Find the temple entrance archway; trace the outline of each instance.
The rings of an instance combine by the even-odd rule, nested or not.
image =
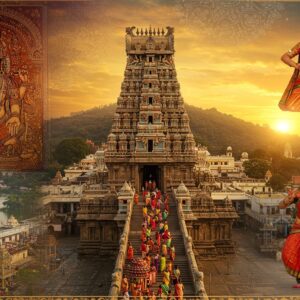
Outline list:
[[[163,186],[163,181],[162,183],[163,178],[162,175],[161,166],[157,165],[142,165],[140,169],[140,186],[141,188],[144,187],[146,181],[147,181],[151,180],[152,182],[155,181],[156,183],[156,187],[162,190]]]

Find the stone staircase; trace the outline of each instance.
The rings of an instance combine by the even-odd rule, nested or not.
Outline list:
[[[188,261],[185,250],[183,239],[181,235],[175,203],[173,202],[174,200],[170,199],[170,213],[167,220],[168,220],[169,230],[172,235],[172,241],[175,247],[176,252],[176,256],[174,264],[178,266],[181,272],[181,279],[184,286],[184,295],[194,295],[194,288],[192,278],[189,267]],[[129,240],[134,248],[134,256],[140,257],[141,253],[140,249],[141,243],[140,236],[141,238],[141,231],[143,219],[142,212],[143,203],[141,197],[138,205],[134,205],[132,215],[130,232],[129,236]],[[156,284],[152,288],[155,293],[156,293],[159,286],[162,282],[162,276],[159,272],[157,275],[157,280]],[[171,284],[172,295],[174,292],[174,286]],[[152,235],[152,239],[155,240],[155,234],[153,231]]]

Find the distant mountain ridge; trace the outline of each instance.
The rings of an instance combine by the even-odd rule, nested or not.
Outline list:
[[[300,156],[300,137],[296,135],[285,135],[277,133],[269,128],[260,126],[254,124],[220,112],[214,108],[210,109],[203,109],[185,104],[185,107],[190,118],[190,125],[195,138],[196,142],[208,147],[209,152],[213,154],[224,154],[228,145],[232,146],[235,155],[240,155],[243,151],[250,152],[259,148],[268,151],[283,151],[285,143],[290,142],[295,156]],[[63,117],[49,120],[50,140],[50,146],[53,147],[64,138],[79,137],[85,139],[91,139],[96,143],[105,142],[110,130],[112,123],[112,119],[116,108],[116,104],[107,105],[107,106],[90,109],[86,111],[78,112],[74,113],[67,117]]]

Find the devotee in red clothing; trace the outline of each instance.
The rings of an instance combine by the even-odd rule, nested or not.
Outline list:
[[[127,258],[128,260],[132,260],[134,256],[134,250],[130,242],[128,247],[127,254]]]

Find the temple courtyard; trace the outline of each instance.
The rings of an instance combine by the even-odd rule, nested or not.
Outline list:
[[[77,253],[77,249],[79,242],[79,237],[70,237],[58,239],[58,246],[57,251],[60,257],[62,258],[60,266],[55,270],[46,274],[36,281],[32,290],[32,295],[64,295],[68,296],[75,295],[81,296],[88,295],[108,295],[109,289],[110,289],[111,277],[116,259],[107,257],[103,258],[98,257],[78,257]],[[24,283],[18,284],[18,288],[14,293],[14,295],[24,295],[28,294],[28,283]]]
[[[299,295],[299,290],[293,289],[294,279],[287,274],[282,263],[273,258],[261,254],[254,248],[254,233],[242,229],[234,229],[233,234],[233,238],[237,243],[237,253],[236,257],[231,257],[227,259],[215,261],[199,261],[199,269],[205,273],[205,284],[206,290],[209,295],[234,295],[238,296],[257,295]],[[79,242],[79,238],[64,238],[59,240],[58,251],[63,258],[61,266],[57,270],[53,271],[38,282],[33,289],[33,293],[48,295],[107,295],[109,291],[112,271],[115,263],[113,259],[87,258],[78,258],[76,251]],[[18,295],[25,294],[25,285],[20,284],[14,294]]]
[[[288,275],[281,261],[279,262],[273,257],[268,256],[261,254],[255,249],[254,242],[255,235],[251,231],[242,229],[233,229],[233,239],[237,244],[237,253],[236,257],[231,257],[227,259],[216,261],[198,261],[199,269],[204,272],[205,278],[205,286],[208,294],[217,296],[224,295],[255,296],[300,295],[299,289],[291,288],[296,282],[294,278]]]

